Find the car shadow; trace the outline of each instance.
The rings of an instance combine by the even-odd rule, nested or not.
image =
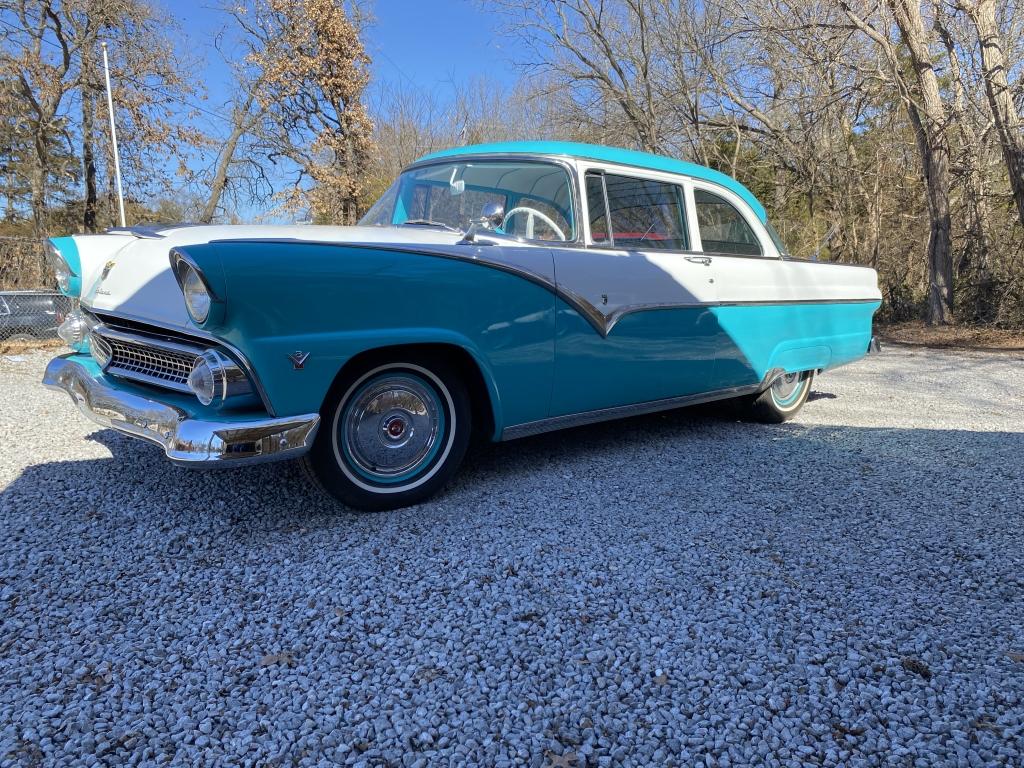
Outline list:
[[[47,505],[47,514],[80,514],[82,509],[109,510],[111,521],[127,519],[144,528],[164,525],[167,518],[228,527],[242,536],[257,536],[265,532],[342,527],[362,531],[439,523],[469,515],[509,523],[521,512],[593,495],[602,505],[629,501],[630,513],[654,514],[666,505],[679,509],[772,504],[781,497],[793,504],[839,503],[847,496],[858,506],[887,503],[894,493],[905,493],[909,503],[915,497],[915,484],[933,483],[937,471],[954,487],[983,495],[1006,485],[1005,475],[1024,452],[1024,433],[841,426],[792,422],[770,426],[740,421],[727,404],[701,406],[563,430],[508,442],[473,446],[456,480],[436,498],[411,508],[380,514],[363,514],[344,508],[315,489],[298,461],[196,470],[168,463],[160,448],[105,428],[85,438],[109,449],[112,458],[31,464],[0,495],[0,503],[8,516],[63,487],[69,499],[59,510]]]

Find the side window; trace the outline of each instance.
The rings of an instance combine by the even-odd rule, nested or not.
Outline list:
[[[716,195],[701,189],[694,189],[694,195],[698,224],[704,251],[740,255],[762,255],[762,249],[754,233],[739,212],[726,200]]]
[[[604,186],[602,173],[588,172],[585,177],[585,181],[591,239],[596,243],[609,243],[606,202],[604,195]]]
[[[688,248],[683,210],[682,192],[678,186],[672,184],[609,174],[605,174],[605,180],[613,244],[618,248],[641,250],[665,249],[670,250],[684,250]]]

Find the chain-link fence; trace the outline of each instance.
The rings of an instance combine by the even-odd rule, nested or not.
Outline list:
[[[72,299],[55,291],[0,291],[0,342],[15,342],[30,343],[57,338],[57,329],[72,307]]]
[[[73,306],[73,301],[56,290],[52,268],[47,264],[45,244],[38,239],[15,237],[0,237],[0,344],[22,344],[33,345],[56,339],[58,327]]]

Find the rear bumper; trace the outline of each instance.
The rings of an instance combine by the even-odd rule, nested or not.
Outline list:
[[[880,343],[876,337],[872,336],[869,342],[867,352],[868,355],[872,355],[880,353],[881,349]]]
[[[65,357],[57,357],[49,362],[42,383],[49,388],[67,393],[87,417],[99,424],[162,446],[168,458],[177,463],[193,466],[229,466],[294,458],[309,450],[319,426],[319,414],[307,414],[293,417],[219,421],[195,418],[179,407],[111,386],[80,363]]]

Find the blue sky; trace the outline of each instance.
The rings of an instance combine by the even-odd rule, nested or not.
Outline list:
[[[374,62],[374,73],[381,80],[403,80],[429,89],[442,88],[449,82],[464,82],[485,74],[491,79],[507,83],[515,79],[517,73],[509,62],[504,37],[499,29],[501,21],[493,11],[482,10],[476,0],[377,0],[375,7],[376,24],[370,29],[366,43]]]
[[[364,44],[372,59],[373,88],[385,83],[411,85],[433,92],[440,98],[451,92],[452,83],[464,83],[484,74],[492,81],[510,84],[518,77],[501,29],[501,18],[492,11],[482,9],[476,0],[374,0],[372,7],[375,20],[366,33]],[[227,113],[231,92],[231,73],[216,45],[216,40],[231,53],[241,56],[241,50],[230,46],[230,18],[205,0],[168,3],[168,8],[179,21],[186,51],[205,63],[201,68],[208,98],[201,104],[211,111]],[[224,123],[209,115],[201,115],[197,119],[206,129],[216,132]]]
[[[412,86],[431,92],[441,103],[452,96],[453,84],[466,83],[485,74],[491,81],[509,85],[520,75],[513,64],[501,30],[502,19],[492,11],[482,9],[478,0],[371,0],[374,21],[368,29],[363,42],[372,60],[372,79],[368,101],[372,101],[372,89],[390,85]],[[218,9],[216,0],[163,0],[170,14],[178,20],[182,41],[181,50],[194,58],[206,92],[205,99],[197,102],[203,109],[189,118],[197,127],[214,136],[225,136],[228,131],[233,79],[227,59],[245,55],[240,45],[231,42],[235,34],[232,18]],[[261,213],[262,206],[252,207],[244,206],[237,212],[246,220]]]

